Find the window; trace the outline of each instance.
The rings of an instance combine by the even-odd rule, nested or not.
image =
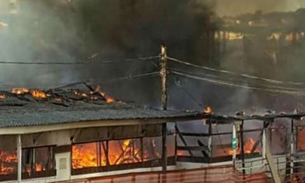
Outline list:
[[[22,152],[22,171],[25,177],[23,178],[41,177],[50,176],[54,176],[56,172],[55,171],[55,164],[54,147],[50,146],[46,147],[28,148],[23,149]]]
[[[120,140],[113,140],[107,141],[95,142],[76,144],[72,145],[71,158],[72,156],[72,175],[87,173],[92,173],[100,171],[104,171],[134,168],[146,167],[161,166],[162,152],[162,137],[144,137],[142,138],[136,138]],[[175,153],[175,136],[169,136],[167,141],[168,153],[168,157],[174,157]],[[168,163],[171,164],[172,160]]]
[[[15,174],[17,169],[17,154],[15,150],[0,150],[0,175],[2,175]]]

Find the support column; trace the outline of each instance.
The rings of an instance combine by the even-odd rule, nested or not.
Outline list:
[[[290,135],[290,171],[291,179],[289,180],[292,180],[294,171],[294,156],[295,152],[294,147],[294,121],[292,118],[291,122]]]
[[[243,132],[243,128],[244,122],[243,120],[240,126],[240,139],[241,137],[240,142],[241,155],[242,161],[242,166],[243,170],[242,171],[244,176],[245,174],[245,161],[244,154],[245,156],[244,149],[244,143]]]
[[[267,122],[264,122],[264,126],[262,134],[262,158],[265,159],[266,157],[266,130]]]
[[[209,156],[210,155],[211,158],[213,154],[212,149],[212,137],[213,139],[212,133],[213,135],[212,125],[213,124],[209,123],[209,131],[208,129],[209,133],[208,142],[208,147],[210,152]]]
[[[164,123],[162,125],[162,171],[166,171],[167,169],[167,125],[168,124]]]
[[[22,150],[21,135],[18,135],[17,138],[17,159],[18,157],[17,166],[17,177],[18,183],[21,183],[22,177]]]
[[[232,136],[232,161],[233,167],[235,167],[236,161],[236,152],[237,144],[236,125],[237,124],[233,123]]]

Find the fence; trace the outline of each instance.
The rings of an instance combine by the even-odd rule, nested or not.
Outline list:
[[[263,183],[268,182],[268,177],[263,172],[244,176],[237,171],[231,166],[219,166],[217,167],[212,167],[204,168],[189,170],[181,170],[169,171],[165,173],[161,172],[134,173],[121,175],[116,175],[104,177],[91,178],[79,180],[71,181],[78,183],[120,183],[124,182],[125,183],[217,183],[221,182],[232,183]]]

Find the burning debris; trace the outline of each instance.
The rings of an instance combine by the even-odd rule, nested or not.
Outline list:
[[[212,114],[212,108],[210,107],[206,107],[204,111],[204,112],[208,114]]]
[[[110,97],[103,92],[99,86],[95,88],[89,87],[90,91],[83,91],[76,89],[71,89],[67,90],[61,89],[41,90],[37,89],[19,88],[13,88],[11,92],[8,92],[4,91],[0,92],[0,101],[4,101],[9,98],[16,98],[19,100],[32,101],[44,102],[48,102],[57,105],[62,105],[68,107],[71,102],[76,101],[80,101],[80,100],[88,102],[98,102],[103,101],[106,103],[112,103],[116,101],[116,100],[111,97]]]

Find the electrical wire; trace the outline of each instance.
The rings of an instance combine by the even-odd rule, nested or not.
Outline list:
[[[159,72],[148,72],[150,73],[145,73],[136,75],[132,75],[118,78],[114,78],[103,82],[99,82],[98,84],[107,84],[121,81],[133,79],[136,79],[148,77],[155,76],[159,75]],[[61,86],[55,87],[52,89],[58,89],[70,87],[86,83],[91,82],[91,80],[87,79],[89,80],[75,82],[73,83],[64,84]],[[1,85],[2,87],[11,88],[12,85]],[[16,85],[17,84],[13,85],[16,86]]]
[[[171,71],[171,73],[189,78],[203,81],[211,83],[222,86],[236,87],[239,88],[254,90],[264,91],[268,92],[277,93],[287,94],[301,96],[305,96],[305,91],[303,90],[291,90],[276,88],[266,88],[251,86],[242,85],[228,82],[227,81],[219,80],[212,79],[204,77],[196,76],[186,73],[179,72],[175,71]]]
[[[192,66],[192,67],[206,70],[215,72],[228,74],[237,76],[245,78],[259,80],[270,83],[277,84],[285,84],[301,86],[299,85],[305,85],[305,83],[294,82],[288,81],[289,82],[283,81],[275,80],[262,77],[255,76],[246,74],[242,74],[236,73],[229,71],[220,69],[216,69],[204,66],[202,66],[190,63],[190,62],[183,61],[175,58],[169,57],[167,57],[168,60],[173,61],[177,63],[183,64],[185,65]]]
[[[214,80],[225,81],[229,83],[246,83],[247,86],[250,85],[257,87],[258,85],[262,87],[263,88],[275,89],[279,90],[296,91],[300,91],[302,90],[298,87],[299,88],[293,87],[287,87],[279,86],[275,84],[259,83],[251,81],[246,81],[243,79],[238,77],[234,78],[235,77],[229,77],[229,78],[224,76],[220,76],[212,74],[199,74],[201,75],[196,75],[203,78],[210,79],[212,78]],[[170,71],[174,71],[182,73],[185,73],[190,75],[194,75],[195,74],[186,73],[185,71],[177,69],[169,69]],[[303,91],[305,91],[304,89]]]
[[[181,85],[179,84],[178,86],[178,82],[179,82],[177,77],[174,75],[173,76],[175,81],[175,85],[183,90],[189,97],[193,102],[197,104],[197,106],[201,108],[202,110],[204,107],[204,106],[198,102],[198,100],[183,86],[185,85]]]
[[[126,80],[135,79],[147,77],[160,75],[159,74],[159,72],[151,72],[149,73],[140,74],[136,75],[132,75],[118,78],[111,79],[107,81],[101,82],[98,83],[100,84],[107,84],[116,82]]]
[[[94,64],[92,63],[99,64],[107,64],[125,62],[139,61],[152,60],[160,57],[158,56],[150,56],[148,57],[143,57],[126,59],[116,60],[109,60],[94,62],[96,61],[89,62],[91,61],[75,62],[43,62],[39,61],[35,62],[27,62],[21,61],[17,62],[9,61],[0,61],[0,64],[15,65],[79,65]]]

